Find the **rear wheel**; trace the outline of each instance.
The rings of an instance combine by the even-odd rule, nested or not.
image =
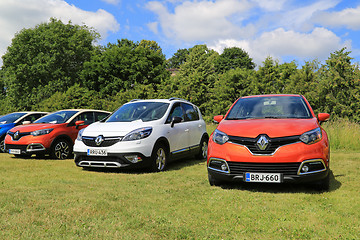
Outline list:
[[[55,141],[51,148],[51,157],[57,159],[67,159],[71,154],[71,146],[67,140],[63,139],[59,139]]]
[[[154,147],[151,159],[151,170],[155,172],[165,171],[167,165],[168,155],[167,150],[163,144],[159,144]]]

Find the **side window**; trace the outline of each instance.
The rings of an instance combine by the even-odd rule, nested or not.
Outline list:
[[[95,112],[95,121],[100,121],[107,117],[109,114],[108,113],[100,112]]]
[[[185,115],[185,121],[194,121],[199,120],[199,116],[197,111],[196,110],[192,105],[184,103],[182,103],[183,109],[184,107]]]
[[[182,107],[181,108],[180,104],[175,104],[170,112],[169,117],[167,119],[166,123],[170,123],[174,116],[175,117],[181,117],[183,120],[184,122],[185,116],[184,118],[184,113]]]
[[[21,120],[20,124],[21,124],[26,121],[30,121],[31,123],[38,119],[39,118],[45,114],[32,114],[25,117],[25,118]]]
[[[73,121],[75,123],[77,121],[82,121],[86,122],[83,124],[87,125],[90,124],[94,122],[94,113],[92,112],[86,112],[82,113],[76,117]]]

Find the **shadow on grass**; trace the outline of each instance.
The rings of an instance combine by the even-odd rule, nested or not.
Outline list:
[[[332,171],[330,171],[330,187],[328,191],[320,190],[318,188],[315,184],[307,183],[309,184],[296,184],[284,183],[280,184],[262,183],[247,183],[239,181],[237,182],[230,182],[219,186],[223,189],[233,189],[249,191],[254,192],[277,193],[299,193],[320,194],[326,192],[330,192],[338,190],[342,186],[341,182],[337,180]]]

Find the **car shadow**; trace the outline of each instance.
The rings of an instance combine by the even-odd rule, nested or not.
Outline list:
[[[231,189],[254,192],[275,193],[301,193],[316,194],[320,194],[326,192],[332,192],[337,190],[342,186],[341,182],[337,180],[332,171],[330,169],[330,186],[328,191],[320,190],[313,184],[300,184],[284,183],[280,184],[268,183],[248,183],[237,181],[239,182],[231,182],[222,184],[219,186],[223,189]]]

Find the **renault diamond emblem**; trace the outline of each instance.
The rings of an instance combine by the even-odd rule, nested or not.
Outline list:
[[[258,143],[256,143],[260,150],[265,150],[267,147],[269,143],[269,142],[266,136],[265,135],[261,135],[257,142]]]
[[[103,136],[102,135],[98,135],[100,136],[96,137],[95,142],[97,146],[100,146],[101,144],[104,140]]]
[[[20,138],[19,133],[19,131],[16,131],[13,136],[14,141],[15,140],[18,140]]]

